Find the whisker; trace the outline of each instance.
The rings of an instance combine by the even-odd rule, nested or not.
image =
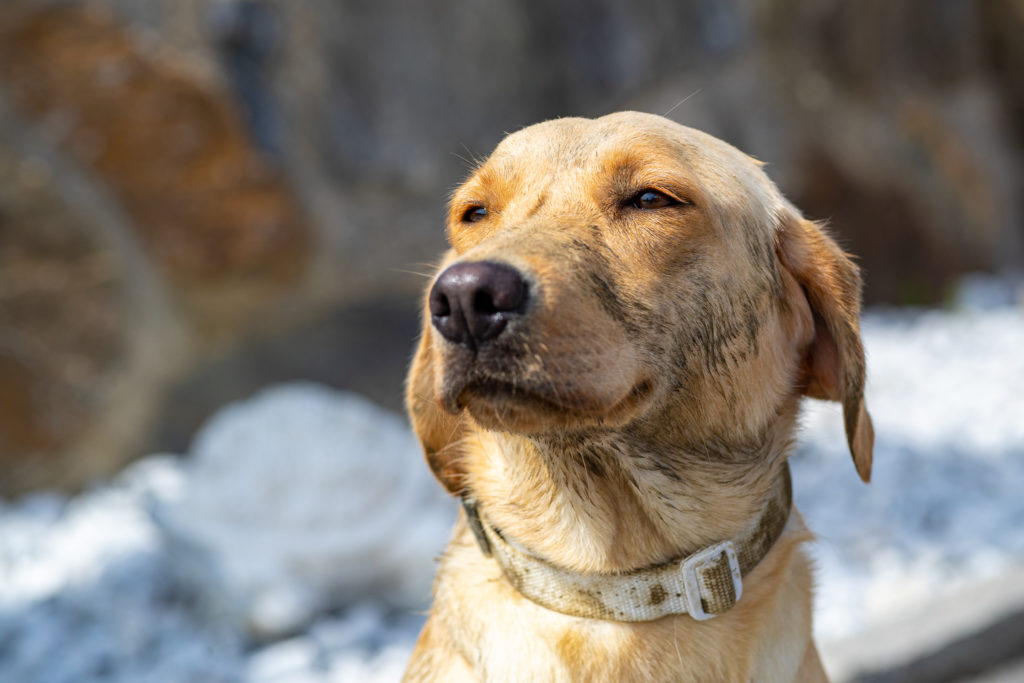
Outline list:
[[[663,114],[663,116],[668,117],[670,113],[676,109],[690,99],[701,92],[702,88],[699,88],[693,92],[685,97]]]
[[[459,143],[472,160],[475,166],[478,167],[483,163],[483,159],[479,157],[468,148],[464,143]]]
[[[388,271],[410,274],[418,276],[429,279],[429,278],[433,277],[433,273],[426,273],[410,270],[399,268],[392,267],[387,269],[390,270]]]
[[[455,152],[451,152],[450,154],[455,157],[462,161],[468,167],[473,167],[473,162],[465,157]]]
[[[467,147],[465,143],[459,143],[468,156],[468,158],[456,152],[449,153],[462,161],[463,161],[468,171],[474,171],[482,165],[483,161]]]

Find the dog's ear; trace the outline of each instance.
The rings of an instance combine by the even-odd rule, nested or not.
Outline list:
[[[804,394],[810,397],[838,401],[842,404],[847,441],[857,471],[863,481],[870,481],[874,438],[873,426],[864,402],[865,362],[859,327],[861,280],[858,268],[820,226],[787,211],[780,221],[776,249],[781,265],[797,282],[806,302],[793,302],[806,312],[808,304],[813,321],[813,335],[802,359],[800,379]]]
[[[436,477],[452,495],[461,495],[465,486],[465,477],[458,451],[464,436],[464,412],[454,416],[443,409],[437,397],[435,386],[435,353],[432,342],[432,333],[429,311],[424,307],[422,331],[406,382],[406,406],[414,431],[420,442],[429,466]]]

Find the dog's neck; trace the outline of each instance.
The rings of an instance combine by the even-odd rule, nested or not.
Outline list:
[[[742,440],[706,439],[694,444],[666,438],[664,432],[643,433],[642,427],[628,432],[534,438],[480,430],[465,445],[472,451],[467,459],[472,492],[493,525],[532,553],[566,569],[583,572],[619,572],[656,564],[741,533],[759,512],[783,470],[794,427],[795,411],[790,411],[753,438]]]

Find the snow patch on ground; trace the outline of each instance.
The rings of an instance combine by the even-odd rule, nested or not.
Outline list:
[[[394,608],[421,608],[428,605],[432,578],[424,569],[439,554],[455,520],[455,505],[422,464],[419,444],[402,419],[355,395],[305,383],[276,387],[220,411],[199,431],[183,473],[184,483],[154,499],[154,517],[169,539],[175,564],[207,598],[206,602],[222,617],[262,638],[279,637],[304,627],[321,610],[371,596]]]
[[[130,681],[235,681],[244,660],[240,636],[198,621],[194,612],[195,598],[175,584],[160,536],[146,512],[137,474],[145,470],[154,474],[159,463],[147,462],[141,470],[132,470],[106,488],[66,501],[53,495],[40,495],[0,507],[0,680],[48,683],[103,680]]]
[[[435,566],[430,558],[445,543],[454,512],[430,477],[402,420],[327,389],[300,384],[276,389],[220,412],[198,437],[189,460],[157,456],[136,464],[107,486],[71,499],[45,494],[0,504],[0,680],[49,682],[132,681],[376,682],[398,680],[423,618],[406,606],[428,585]],[[867,398],[877,435],[873,484],[861,485],[849,460],[837,406],[811,402],[793,467],[796,500],[819,540],[812,548],[820,568],[816,628],[823,638],[838,638],[865,629],[911,604],[931,601],[1024,558],[1024,495],[1024,312],[1005,306],[956,312],[870,313],[863,325],[870,374]]]
[[[142,682],[397,681],[424,619],[434,567],[455,520],[455,506],[423,465],[419,447],[404,421],[357,396],[306,383],[275,387],[221,411],[198,433],[190,459],[156,455],[133,465],[111,484],[71,499],[45,493],[0,506],[0,681],[67,682],[105,681]]]

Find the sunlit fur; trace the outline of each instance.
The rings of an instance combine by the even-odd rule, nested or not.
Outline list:
[[[529,307],[502,335],[475,352],[446,341],[431,327],[428,314],[406,388],[410,414],[432,470],[452,494],[470,494],[497,529],[531,552],[566,569],[589,572],[622,571],[656,564],[738,534],[755,518],[792,448],[799,401],[805,395],[842,401],[851,451],[861,477],[869,478],[873,436],[863,401],[864,363],[858,328],[860,279],[855,266],[818,226],[801,218],[751,158],[713,137],[655,116],[625,111],[594,120],[558,118],[509,135],[451,198],[448,226],[450,248],[438,271],[456,262],[494,260],[519,268],[530,284]],[[407,671],[408,681],[777,681],[825,679],[811,637],[811,572],[799,545],[811,536],[795,511],[786,532],[745,582],[739,605],[706,623],[680,615],[642,624],[589,620],[552,612],[523,598],[504,579],[496,563],[482,554],[462,518],[438,569],[434,604]],[[679,202],[659,209],[638,209],[629,199],[652,188]],[[463,221],[468,206],[487,207],[482,220]]]

